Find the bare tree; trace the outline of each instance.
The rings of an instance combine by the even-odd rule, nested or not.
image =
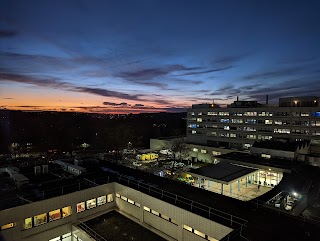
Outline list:
[[[173,141],[167,143],[166,148],[171,150],[173,160],[171,168],[171,173],[173,173],[174,168],[177,161],[180,161],[181,163],[182,158],[189,153],[189,151],[186,143],[185,138],[181,137],[182,138],[176,138],[172,140]]]

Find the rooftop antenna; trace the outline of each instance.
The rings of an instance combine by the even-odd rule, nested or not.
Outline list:
[[[237,96],[237,101],[239,101],[239,96]]]

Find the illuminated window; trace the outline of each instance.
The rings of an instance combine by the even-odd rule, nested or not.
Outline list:
[[[62,216],[63,218],[71,215],[71,206],[67,206],[67,207],[62,208]]]
[[[194,134],[196,134],[198,132],[194,130],[193,129],[191,133]]]
[[[145,206],[144,205],[144,210],[148,212],[152,211],[149,209],[151,208],[149,208]]]
[[[170,219],[170,222],[176,225],[178,225],[177,221],[173,219]]]
[[[194,233],[199,236],[203,238],[206,238],[206,235],[203,233],[197,230],[194,230]]]
[[[34,225],[37,226],[41,225],[45,223],[47,223],[47,214],[45,213],[43,214],[41,214],[34,216]]]
[[[197,122],[202,122],[202,118],[197,118]]]
[[[87,209],[90,209],[96,207],[96,199],[91,199],[86,202]]]
[[[184,229],[188,231],[192,232],[192,228],[190,226],[184,225],[183,224],[183,229]]]
[[[140,208],[140,204],[136,202],[135,201],[135,205]]]
[[[212,154],[215,155],[221,155],[221,152],[216,151],[212,151]]]
[[[230,133],[230,137],[235,138],[236,136],[236,134],[234,133]]]
[[[134,204],[134,201],[130,199],[128,199],[128,202],[132,204]]]
[[[267,125],[272,124],[272,120],[265,120],[265,124]]]
[[[170,221],[170,218],[168,216],[161,214],[161,217],[166,220],[169,221]]]
[[[198,152],[198,149],[197,148],[193,148],[194,153],[195,152]]]
[[[100,196],[102,197],[98,197],[97,200],[97,204],[98,206],[102,205],[106,203],[106,196]]]
[[[61,218],[61,214],[60,209],[55,210],[51,211],[49,213],[49,222],[56,220]]]
[[[15,226],[15,223],[11,222],[13,223],[9,223],[1,226],[1,230],[4,230],[12,228]]]
[[[157,216],[160,216],[159,212],[155,211],[156,210],[151,210],[151,213]]]
[[[216,116],[217,114],[217,112],[208,112],[207,115],[209,115]]]
[[[120,194],[116,193],[116,197],[120,198]]]
[[[77,206],[77,213],[81,212],[85,210],[85,202],[80,202],[82,203],[78,203]]]
[[[107,197],[107,201],[108,203],[113,201],[113,195],[112,194],[108,194]]]
[[[261,158],[262,157],[269,159],[271,158],[271,155],[269,154],[261,154]]]
[[[123,196],[121,196],[121,199],[125,201],[127,201],[127,197]]]
[[[249,139],[256,139],[256,135],[246,135],[246,138]]]
[[[24,229],[28,229],[32,228],[32,219],[30,216],[28,219],[27,217],[24,221]]]
[[[207,150],[203,149],[201,149],[201,153],[207,153]]]

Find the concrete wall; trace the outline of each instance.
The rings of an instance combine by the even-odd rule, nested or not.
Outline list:
[[[81,219],[83,221],[89,220],[101,214],[112,210],[117,209],[129,216],[135,221],[144,226],[149,226],[155,229],[155,232],[169,240],[190,240],[195,241],[203,239],[195,234],[183,229],[183,225],[187,225],[215,239],[220,240],[232,231],[232,229],[160,200],[152,197],[128,187],[117,183],[111,183],[49,199],[28,204],[0,211],[0,226],[12,222],[16,222],[16,227],[2,231],[4,240],[16,241],[20,240],[27,241],[45,241],[65,234],[74,231],[76,235],[85,241],[91,241],[91,238],[74,225]],[[71,215],[67,217],[24,230],[24,219],[40,214],[62,208],[67,206],[71,206]],[[113,193],[114,201],[79,213],[76,212],[76,205],[81,202],[109,194]],[[140,204],[138,206],[130,203],[120,198],[116,197],[115,192]],[[143,209],[147,207],[171,219],[167,220]]]
[[[15,240],[36,241],[43,241],[51,239],[69,232],[71,232],[71,225],[79,220],[77,219],[87,218],[100,212],[104,212],[115,208],[116,206],[115,202],[107,203],[101,206],[78,213],[76,211],[76,204],[81,202],[107,194],[114,193],[114,184],[111,183],[76,192],[45,200],[27,204],[20,206],[4,210],[0,212],[0,226],[12,222],[16,222],[16,227],[2,231],[2,234],[6,240],[15,241]],[[62,208],[70,205],[72,214],[70,216],[57,220],[43,224],[42,225],[25,230],[23,226],[25,218],[32,217],[39,214],[46,213],[50,211]]]
[[[189,234],[184,237],[183,224],[187,225],[209,236],[219,240],[226,236],[233,229],[207,219],[158,199],[152,197],[140,192],[117,183],[115,183],[115,192],[132,200],[140,204],[140,221],[146,223],[154,228],[165,232],[175,239],[180,240],[186,240]],[[156,211],[176,221],[178,225],[173,224],[143,209],[144,206]],[[132,206],[122,206],[123,210],[119,209],[127,213],[134,212],[131,210],[136,208],[134,205],[130,204]],[[194,238],[188,240],[194,240],[198,236],[192,233],[190,233]],[[117,204],[123,202],[117,198]]]
[[[267,154],[271,155],[272,158],[283,158],[293,160],[297,157],[298,152],[286,151],[280,150],[270,149],[255,147],[251,147],[250,150],[251,153],[256,155],[261,156],[261,154]]]

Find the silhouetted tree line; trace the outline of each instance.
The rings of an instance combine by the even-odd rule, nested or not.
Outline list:
[[[19,145],[25,145],[31,142],[33,151],[46,151],[52,149],[56,149],[59,151],[68,151],[77,150],[83,142],[90,144],[90,148],[96,150],[118,150],[126,147],[129,141],[133,144],[133,147],[149,148],[149,138],[166,137],[176,135],[184,135],[186,126],[185,119],[186,113],[163,113],[149,114],[127,115],[111,115],[80,113],[58,112],[31,112],[13,111],[1,110],[0,115],[0,152],[5,153],[9,152],[9,148],[12,143],[19,143]]]

